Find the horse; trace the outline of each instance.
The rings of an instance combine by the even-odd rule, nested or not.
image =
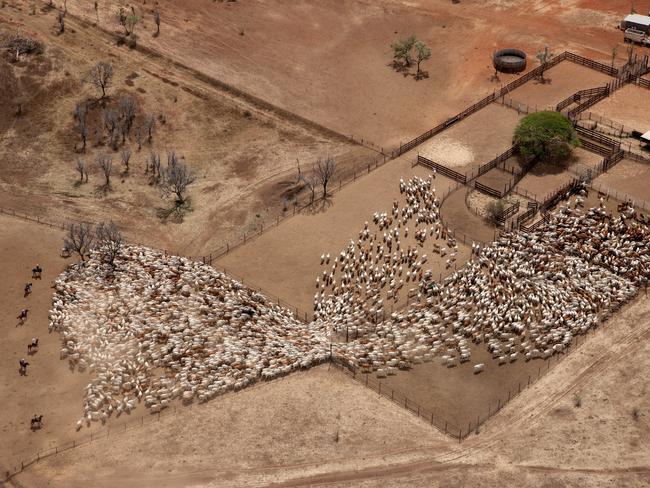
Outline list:
[[[22,309],[17,317],[17,318],[20,322],[21,326],[22,325],[27,317],[29,310],[30,309]]]
[[[37,338],[33,338],[31,342],[27,347],[28,353],[32,353],[33,349],[38,349],[39,339]]]
[[[26,283],[24,289],[24,297],[26,297],[31,294],[32,283],[30,282],[31,283]]]
[[[43,419],[43,415],[37,415],[35,413],[31,419],[31,429],[34,430],[40,429],[42,427]]]
[[[23,358],[22,357],[19,361],[20,369],[20,371],[19,369],[21,375],[26,375],[27,369],[28,365],[29,367],[29,362],[28,362]]]
[[[41,279],[41,275],[43,270],[38,263],[32,270],[32,278],[39,279]]]

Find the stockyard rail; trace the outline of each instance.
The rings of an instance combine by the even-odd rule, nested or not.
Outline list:
[[[418,155],[417,158],[417,164],[424,166],[428,168],[436,171],[444,175],[461,183],[465,184],[467,181],[467,177],[463,174],[449,168],[439,163],[433,161],[422,156]]]
[[[606,74],[613,77],[617,76],[619,72],[618,69],[568,51],[564,51],[547,62],[537,67],[484,98],[457,114],[451,117],[428,131],[405,143],[395,150],[390,152],[392,157],[398,156],[412,149],[437,134],[502,97],[506,96],[513,90],[533,79],[539,77],[542,73],[563,61],[567,60],[586,67]]]

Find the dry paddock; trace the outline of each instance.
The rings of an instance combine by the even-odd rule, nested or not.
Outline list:
[[[461,173],[468,175],[507,150],[512,146],[512,138],[516,127],[523,116],[516,111],[497,104],[493,103],[457,123],[450,128],[416,148],[419,154]]]
[[[612,168],[594,180],[594,184],[596,188],[600,188],[604,193],[608,192],[613,195],[620,194],[620,199],[628,198],[645,201],[646,205],[650,204],[650,164],[627,159],[623,159]]]
[[[0,214],[0,260],[4,277],[0,282],[0,313],[2,328],[0,346],[0,382],[2,394],[0,398],[0,467],[17,459],[29,457],[37,451],[79,437],[75,430],[75,424],[83,412],[83,392],[91,377],[87,373],[71,372],[67,362],[59,359],[60,341],[59,334],[48,334],[48,312],[51,307],[52,291],[50,286],[68,262],[58,255],[62,245],[63,231]],[[30,419],[33,414],[44,414],[44,427],[35,433],[30,430]],[[39,338],[39,351],[29,356],[26,345],[35,337]],[[19,376],[19,358],[26,358],[30,364],[26,376]],[[44,270],[41,280],[31,278],[31,270],[38,263]],[[18,325],[17,315],[22,308],[30,309],[24,325]],[[23,288],[26,282],[33,282],[32,295],[23,297]],[[81,432],[84,436],[101,429],[101,425],[95,425]],[[110,420],[111,426],[125,421],[128,415]],[[140,408],[138,414],[146,413]]]
[[[577,64],[570,61],[564,61],[546,71],[544,75],[546,82],[542,83],[538,80],[531,80],[513,91],[509,95],[512,99],[529,106],[536,110],[555,110],[555,105],[580,90],[603,86],[612,81],[612,77],[595,70]]]
[[[593,106],[590,110],[596,117],[600,116],[613,122],[624,126],[626,131],[635,130],[639,131],[643,133],[650,130],[650,90],[633,84],[628,84],[600,102]]]
[[[559,167],[550,163],[537,163],[521,180],[515,187],[518,192],[528,195],[533,196],[536,200],[541,201],[547,196],[554,192],[577,176],[584,173],[588,170],[594,170],[604,157],[579,148],[574,151],[574,158],[567,167]]]
[[[426,178],[432,173],[427,168],[420,166],[411,167],[416,154],[410,153],[384,165],[337,191],[326,202],[318,201],[313,209],[305,210],[233,250],[216,261],[217,266],[233,272],[233,276],[243,278],[245,283],[257,286],[309,314],[313,309],[316,277],[324,270],[319,261],[322,254],[338,255],[352,240],[357,240],[366,220],[371,224],[374,212],[390,212],[394,199],[403,202],[399,192],[399,180],[415,176]],[[431,260],[427,263],[437,277],[444,276],[454,271],[441,265],[444,259],[434,260],[430,252],[426,252]],[[438,175],[434,182],[437,193],[441,195],[455,184],[452,180]],[[461,266],[469,256],[468,246],[459,243],[459,254],[457,266]],[[451,219],[449,225],[454,226],[455,222]],[[403,247],[409,243],[404,240]],[[431,245],[427,240],[426,247]]]

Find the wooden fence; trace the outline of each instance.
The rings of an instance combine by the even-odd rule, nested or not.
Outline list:
[[[479,167],[476,177],[478,177],[486,173],[490,170],[497,167],[497,165],[501,163],[506,161],[517,153],[518,147],[515,145],[506,151],[489,162]]]
[[[508,218],[518,212],[520,208],[520,201],[516,201],[513,205],[504,210],[497,218],[500,223],[505,223]]]
[[[610,138],[600,133],[575,124],[575,129],[582,143],[584,139],[590,139],[608,148],[610,153],[617,152],[620,148],[620,141]]]
[[[474,187],[481,192],[490,196],[497,198],[502,198],[503,194],[501,191],[488,186],[483,184],[478,181],[474,181]]]
[[[571,52],[565,51],[563,54],[565,55],[565,59],[584,66],[594,70],[599,71],[606,74],[610,76],[617,76],[619,72],[617,68],[595,61],[577,54]]]
[[[569,182],[558,189],[549,196],[542,202],[540,204],[540,210],[546,211],[553,207],[560,201],[566,198],[566,196],[575,193],[578,189],[582,187],[581,181],[577,179],[573,179]]]
[[[438,172],[461,183],[465,184],[467,181],[466,175],[462,174],[447,167],[443,165],[426,158],[418,154],[417,160],[417,164],[424,166],[431,169],[434,169]]]
[[[500,98],[504,97],[512,91],[527,82],[538,77],[545,71],[549,69],[563,61],[568,60],[586,67],[602,72],[611,76],[616,76],[618,73],[618,69],[567,51],[564,51],[546,63],[535,68],[527,73],[516,79],[457,114],[431,129],[404,144],[400,144],[399,148],[391,151],[391,156],[396,157],[409,151],[420,144],[470,115],[474,113]]]
[[[650,164],[650,154],[646,157],[642,155],[632,152],[625,150],[621,151],[623,152],[624,158],[630,159],[639,162]]]
[[[574,103],[580,102],[583,99],[589,99],[603,95],[609,93],[608,84],[602,87],[598,87],[590,89],[580,90],[567,98],[563,100],[556,105],[556,111],[561,111],[565,108]]]
[[[637,86],[648,89],[650,90],[650,80],[645,78],[637,77],[633,81]]]

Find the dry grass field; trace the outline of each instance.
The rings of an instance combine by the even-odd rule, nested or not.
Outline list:
[[[44,55],[29,56],[19,63],[9,64],[6,59],[0,59],[0,65],[18,91],[26,97],[23,116],[11,119],[11,126],[0,127],[0,153],[3,159],[12,162],[2,174],[0,183],[3,189],[0,205],[23,209],[27,213],[58,221],[83,219],[97,221],[112,218],[135,240],[189,255],[201,255],[219,247],[225,239],[280,212],[285,192],[295,187],[298,160],[307,169],[319,157],[333,156],[339,160],[342,174],[358,164],[364,167],[374,153],[359,146],[331,138],[233,99],[179,70],[137,52],[115,46],[111,38],[85,25],[68,20],[68,32],[60,36],[52,35],[53,12],[30,16],[26,1],[21,9],[8,5],[0,19],[0,30],[26,32],[45,44]],[[75,134],[73,113],[76,103],[96,98],[97,90],[83,81],[93,64],[101,60],[111,60],[115,67],[113,86],[108,92],[113,100],[125,95],[135,96],[141,115],[153,113],[157,120],[152,144],[144,143],[140,152],[132,135],[124,146],[133,148],[129,174],[125,174],[119,151],[112,151],[95,131],[102,132],[100,106],[92,111],[88,148],[83,155],[74,150],[81,145],[79,136]],[[193,209],[181,224],[162,225],[156,211],[169,206],[144,171],[150,152],[159,152],[165,165],[166,152],[175,150],[199,176],[189,192]],[[112,156],[114,169],[112,191],[105,194],[97,190],[103,179],[94,163],[95,155],[106,152]],[[76,158],[83,158],[90,169],[89,183],[79,185],[75,165]],[[12,96],[9,92],[3,102],[9,110]]]
[[[13,60],[5,49],[0,56],[0,206],[55,222],[114,220],[130,241],[188,256],[208,255],[246,234],[248,241],[215,260],[214,265],[247,285],[282,300],[302,316],[311,317],[323,253],[337,256],[378,212],[390,212],[394,201],[405,207],[399,179],[428,178],[432,171],[415,163],[418,153],[468,176],[512,145],[513,131],[524,114],[494,102],[393,161],[382,155],[517,78],[514,74],[492,79],[491,56],[496,48],[515,46],[528,52],[528,70],[538,65],[534,54],[546,44],[556,54],[568,49],[607,64],[623,64],[622,33],[614,28],[631,6],[625,0],[463,0],[459,3],[439,0],[332,0],[138,1],[131,2],[67,0],[64,33],[56,33],[57,10],[30,0],[10,0],[0,5],[0,43],[16,32],[41,42],[45,50]],[[650,487],[649,304],[644,292],[594,332],[580,338],[568,355],[497,365],[483,345],[472,345],[472,361],[447,369],[437,358],[376,381],[403,393],[447,422],[452,434],[515,398],[460,443],[336,369],[323,365],[188,406],[176,400],[164,416],[149,415],[145,407],[75,431],[90,376],[60,359],[61,335],[48,332],[53,280],[74,260],[61,258],[62,230],[0,214],[0,263],[5,274],[0,289],[0,313],[4,329],[0,343],[0,476],[37,451],[96,434],[100,439],[47,458],[6,481],[6,487],[148,486],[265,487],[332,486],[342,487],[585,486]],[[498,230],[468,204],[468,188],[438,173],[433,183],[438,196],[446,195],[439,214],[459,240],[457,262],[445,265],[445,256],[432,254],[432,238],[425,245],[434,280],[441,281],[470,260],[473,240],[490,243]],[[532,80],[508,94],[512,99],[536,109],[550,107],[579,90],[605,85],[613,78],[568,61],[547,70],[547,84]],[[164,166],[171,150],[198,176],[189,189],[189,209],[180,220],[162,218],[174,201],[163,197],[148,164],[151,153],[159,153]],[[603,157],[579,147],[567,168],[538,163],[516,186],[516,191],[540,199],[602,162]],[[648,90],[628,85],[589,110],[627,126],[648,125]],[[596,185],[650,203],[650,165],[625,159],[595,180]],[[133,97],[137,106],[134,131],[151,115],[156,120],[152,140],[138,144],[134,132],[111,148],[104,111],[118,108],[123,97]],[[420,80],[391,68],[391,43],[413,32],[433,47],[433,57],[422,64],[427,75]],[[331,195],[296,213],[310,198],[303,178],[316,160],[330,156],[338,162]],[[137,50],[116,42],[122,30],[115,17],[120,5],[139,16]],[[100,60],[112,63],[115,73],[105,101],[87,81],[90,69]],[[89,136],[83,152],[73,111],[80,101],[88,104]],[[110,154],[114,169],[109,190],[104,188],[95,157]],[[495,168],[478,180],[499,189],[512,178],[511,173]],[[74,163],[81,157],[90,169],[89,183],[81,183]],[[38,413],[46,415],[42,430],[29,430],[29,418]],[[407,304],[405,292],[384,311],[403,311]],[[162,13],[160,35],[154,35],[153,5]],[[30,279],[31,268],[38,263],[45,269],[42,281]],[[25,356],[30,363],[26,377],[18,374],[18,360]],[[133,152],[128,170],[119,160],[126,146]],[[40,339],[39,351],[28,355],[26,347],[34,336]],[[23,326],[14,318],[23,307],[31,311]],[[650,0],[634,2],[638,12],[650,11]],[[143,415],[142,426],[118,432]],[[32,280],[33,294],[23,297],[23,285]],[[512,157],[505,165],[518,171],[522,166]],[[597,194],[591,191],[586,205],[598,205]],[[487,364],[481,374],[473,374],[474,363]],[[412,233],[402,244],[417,247]],[[482,205],[491,200],[480,193],[475,201]],[[617,196],[607,203],[616,216]],[[612,47],[619,45],[618,58],[612,61]]]

